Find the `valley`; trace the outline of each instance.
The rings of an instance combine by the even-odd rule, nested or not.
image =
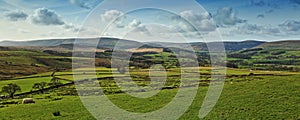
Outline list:
[[[0,109],[1,119],[41,119],[45,118],[52,119],[95,119],[85,108],[78,95],[89,97],[106,95],[114,104],[123,109],[131,112],[140,113],[150,112],[161,108],[168,104],[174,97],[180,88],[187,91],[196,84],[199,86],[197,94],[192,104],[180,119],[197,119],[200,107],[210,84],[215,82],[212,78],[212,71],[221,73],[218,69],[211,66],[210,54],[205,43],[191,43],[191,45],[196,51],[198,67],[188,64],[194,60],[188,57],[179,57],[169,48],[164,46],[172,43],[155,43],[142,43],[133,41],[110,38],[105,38],[97,47],[94,62],[95,68],[78,68],[83,77],[75,79],[72,70],[73,50],[72,39],[55,41],[51,40],[33,41],[16,43],[7,41],[0,43],[0,71],[0,89],[11,83],[19,85],[21,90],[16,92],[12,100],[7,93],[1,93],[0,104]],[[265,42],[257,41],[245,41],[243,42],[224,42],[227,57],[225,63],[226,71],[224,87],[219,100],[213,110],[203,119],[240,119],[244,118],[261,119],[299,119],[300,107],[297,101],[300,101],[299,91],[300,87],[299,75],[300,67],[300,54],[299,49],[296,44],[300,45],[298,41]],[[166,77],[166,81],[162,86],[161,91],[157,94],[148,98],[135,98],[124,92],[137,92],[140,94],[145,94],[160,89],[148,86],[152,84],[161,84],[160,80],[151,84],[152,77],[149,72],[153,69],[153,65],[160,64],[162,68],[154,68],[161,74],[155,74],[156,79]],[[120,78],[126,81],[125,77],[131,78],[135,84],[145,88],[145,92],[130,86],[122,90],[114,80]],[[116,52],[123,55],[132,55],[127,66],[122,64],[112,65],[112,55]],[[96,83],[103,89],[102,93],[95,88],[90,88],[78,91],[74,84],[77,82],[81,83],[90,82]],[[192,77],[181,78],[182,74],[182,69],[188,73],[199,73],[199,77]],[[34,98],[36,104],[21,104],[23,98]],[[92,46],[87,43],[81,47],[84,55],[91,52],[83,50]],[[123,43],[121,47],[123,51],[115,51],[114,46],[119,42]],[[187,56],[192,52],[178,48],[174,50],[181,51],[183,56]],[[189,81],[193,81],[200,80],[190,85],[182,85],[180,80]],[[43,88],[34,86],[34,84],[46,84]],[[94,78],[85,78],[84,75],[92,75],[97,76]],[[185,44],[176,43],[172,49]],[[83,57],[79,57],[75,59],[88,59]],[[57,111],[60,115],[56,116]],[[135,46],[141,46],[136,49]],[[180,65],[180,61],[184,61]]]

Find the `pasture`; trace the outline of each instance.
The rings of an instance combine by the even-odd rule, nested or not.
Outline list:
[[[241,119],[245,118],[254,119],[300,119],[300,90],[299,73],[291,72],[269,71],[250,71],[247,69],[227,69],[227,77],[225,81],[225,85],[219,100],[214,108],[204,119]],[[47,92],[43,94],[34,94],[29,96],[32,97],[36,100],[36,104],[29,104],[25,105],[21,104],[3,104],[3,103],[12,101],[21,103],[20,102],[22,98],[19,98],[11,100],[0,100],[0,109],[1,119],[20,119],[24,120],[39,119],[95,119],[85,108],[77,95],[71,94],[57,94],[60,93],[67,93],[75,90],[75,86],[67,86],[56,90]],[[97,76],[99,78],[99,85],[104,88],[104,92],[114,104],[123,109],[132,112],[141,113],[150,112],[162,108],[171,101],[178,91],[177,87],[180,83],[178,76],[180,73],[178,68],[168,70],[167,75],[168,79],[164,87],[169,89],[164,89],[156,95],[152,97],[143,99],[133,97],[123,93],[113,80],[105,77],[110,77],[112,76],[111,72],[116,72],[115,75],[125,76],[121,74],[118,74],[115,70],[111,70],[107,68],[96,68]],[[189,108],[180,119],[198,119],[198,113],[207,90],[207,85],[200,85],[202,84],[208,84],[209,81],[204,81],[199,83],[200,84],[197,95]],[[49,75],[51,73],[44,73],[26,77],[16,80],[6,80],[0,82],[0,87],[6,84],[12,82],[21,86],[23,92],[29,91],[35,82],[49,82],[52,77],[40,77]],[[138,71],[133,70],[125,74],[126,75],[131,75],[132,79],[140,86],[145,86],[149,85],[149,75],[148,70]],[[56,75],[61,78],[73,80],[72,73],[70,72],[57,72]],[[197,69],[193,68],[192,70],[199,70],[204,76],[211,72],[211,68],[207,67]],[[58,111],[62,115],[54,117],[53,113]],[[254,76],[250,76],[249,73],[258,74]],[[206,77],[201,77],[200,80],[206,80]],[[92,69],[84,69],[81,71],[89,71]],[[192,80],[197,78],[188,78]],[[189,90],[188,87],[183,89]]]

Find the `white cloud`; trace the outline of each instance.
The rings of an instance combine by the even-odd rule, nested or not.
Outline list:
[[[123,12],[116,10],[108,10],[110,11],[106,11],[101,15],[101,19],[103,23],[104,22],[108,23],[113,22],[112,25],[117,28],[124,28],[125,26],[123,22],[124,22],[124,20],[126,17]]]
[[[38,25],[47,25],[45,26],[54,25],[59,25],[63,28],[70,31],[75,32],[79,31],[80,28],[77,26],[71,23],[68,23],[62,20],[62,17],[53,10],[52,10],[45,8],[37,8],[34,13],[31,17],[31,22]]]
[[[4,29],[0,29],[0,40],[29,40],[40,39],[59,38],[68,38],[73,37],[77,35],[75,32],[70,30],[63,27],[65,25],[57,26],[50,26],[34,25],[28,21],[9,22],[9,21],[4,20],[0,20],[0,26],[11,26]],[[50,34],[48,33],[52,31],[53,31],[60,34]]]
[[[80,29],[81,28],[71,23],[69,24],[64,24],[64,26],[63,27],[68,30],[75,31],[73,32],[78,32]]]
[[[88,0],[83,1],[79,0],[70,0],[70,3],[82,8],[88,9],[92,9],[91,8],[86,2]]]
[[[39,8],[34,10],[33,14],[30,15],[20,10],[7,12],[3,14],[4,15],[2,16],[11,21],[19,21],[15,23],[18,24],[22,22],[22,24],[31,22],[32,23],[41,26],[47,26],[47,27],[51,25],[56,26],[58,26],[64,29],[69,31],[76,32],[80,29],[79,28],[77,25],[64,21],[60,15],[53,10],[51,10],[47,8]],[[26,32],[22,31],[20,32],[23,33],[28,33]],[[24,21],[27,19],[28,17],[28,21]]]
[[[146,26],[146,25],[143,24],[139,21],[135,19],[133,21],[129,23],[128,28],[128,29],[138,33],[150,35],[150,33]]]
[[[68,37],[72,37],[76,36],[77,31],[79,31],[80,27],[74,24],[64,21],[60,15],[53,10],[50,10],[46,8],[39,8],[34,10],[33,14],[29,15],[25,13],[22,11],[16,11],[3,14],[3,16],[10,20],[14,21],[18,21],[16,22],[10,22],[5,20],[0,20],[0,25],[5,26],[11,26],[10,29],[3,29],[0,31],[1,35],[0,39],[9,39],[22,40],[26,39],[47,38],[51,38]],[[55,33],[60,33],[58,34],[49,34],[49,31],[55,31]],[[27,15],[23,15],[23,13],[25,14]]]
[[[52,10],[45,8],[39,8],[37,9],[36,9],[34,13],[31,17],[31,19],[32,23],[40,25],[64,25],[65,23],[59,15],[53,10]]]
[[[238,27],[236,28],[238,29],[233,30],[232,33],[235,34],[253,35],[267,35],[271,36],[278,35],[282,35],[282,33],[278,27],[273,27],[269,25],[265,25],[249,24],[245,24],[243,25],[242,25]]]
[[[259,14],[258,13],[257,18],[264,18],[266,16],[263,14]]]
[[[26,34],[27,33],[31,33],[29,30],[25,29],[18,29],[19,32],[22,33]]]
[[[9,12],[4,15],[8,20],[13,21],[17,21],[26,20],[28,16],[28,14],[22,11],[18,10],[19,11],[13,11]]]
[[[214,15],[214,19],[219,26],[223,26],[222,27],[235,25],[239,23],[246,23],[246,20],[244,20],[240,18],[239,19],[236,15],[236,13],[234,13],[231,7],[225,7],[223,8],[222,8],[216,11],[218,12]]]
[[[141,22],[135,19],[133,21],[129,23],[128,27],[132,29],[132,28],[136,28],[140,26],[141,24]]]
[[[101,16],[102,21],[107,22],[109,22],[116,19],[121,16],[125,14],[124,13],[120,11],[116,10],[110,10],[108,11],[107,11],[103,14]]]
[[[131,39],[140,40],[144,40],[150,37],[152,37],[152,33],[148,27],[148,25],[144,24],[139,20],[135,19],[129,19],[131,20],[126,20],[126,24],[123,20],[122,22],[124,22],[124,27],[120,28],[116,26],[112,25],[107,28],[102,34],[102,36],[116,37],[121,38]]]
[[[0,8],[1,13],[2,12],[4,12],[8,11],[8,10],[4,8]]]
[[[232,38],[232,36],[239,37],[239,39],[260,39],[264,40],[269,39],[269,40],[280,39],[299,38],[300,26],[300,21],[292,20],[288,20],[280,24],[274,25],[268,25],[260,24],[262,25],[256,24],[251,24],[245,23],[247,24],[238,25],[237,27],[225,28],[221,28],[222,35],[226,37]]]
[[[292,20],[288,20],[279,25],[279,27],[280,27],[284,30],[288,32],[299,32],[300,30],[300,21]]]
[[[193,26],[190,25],[184,21],[180,18],[176,18],[179,20],[179,24],[178,24],[180,28],[185,31],[194,32],[195,30],[195,28],[200,31],[202,32],[206,32],[213,31],[216,29],[216,25],[215,24],[211,18],[212,18],[210,14],[205,12],[206,13],[197,13],[190,11],[184,11],[179,14],[179,15],[193,25]]]

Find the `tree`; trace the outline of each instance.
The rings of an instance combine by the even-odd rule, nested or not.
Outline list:
[[[63,84],[59,82],[60,79],[56,77],[51,77],[53,78],[49,81],[51,82],[47,84],[50,86],[53,86],[59,85]]]
[[[59,81],[59,79],[55,77],[51,77],[53,78],[50,80],[50,83],[58,83]]]
[[[3,87],[2,88],[2,92],[4,93],[6,93],[10,96],[8,97],[14,98],[14,94],[18,91],[22,91],[21,90],[20,86],[19,86],[16,84],[11,83],[7,85]]]
[[[45,82],[41,82],[40,84],[40,88],[43,89],[47,86],[47,83]]]
[[[53,73],[49,76],[54,77],[56,72],[54,71],[55,72],[51,72]]]
[[[35,83],[32,88],[35,89],[39,90],[43,90],[47,85],[47,83],[46,82],[42,82],[40,83]],[[42,91],[41,91],[42,93],[44,92]]]

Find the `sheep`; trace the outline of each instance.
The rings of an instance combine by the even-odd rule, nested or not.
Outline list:
[[[25,104],[34,103],[36,102],[32,99],[34,98],[24,98],[22,102],[22,104]]]

